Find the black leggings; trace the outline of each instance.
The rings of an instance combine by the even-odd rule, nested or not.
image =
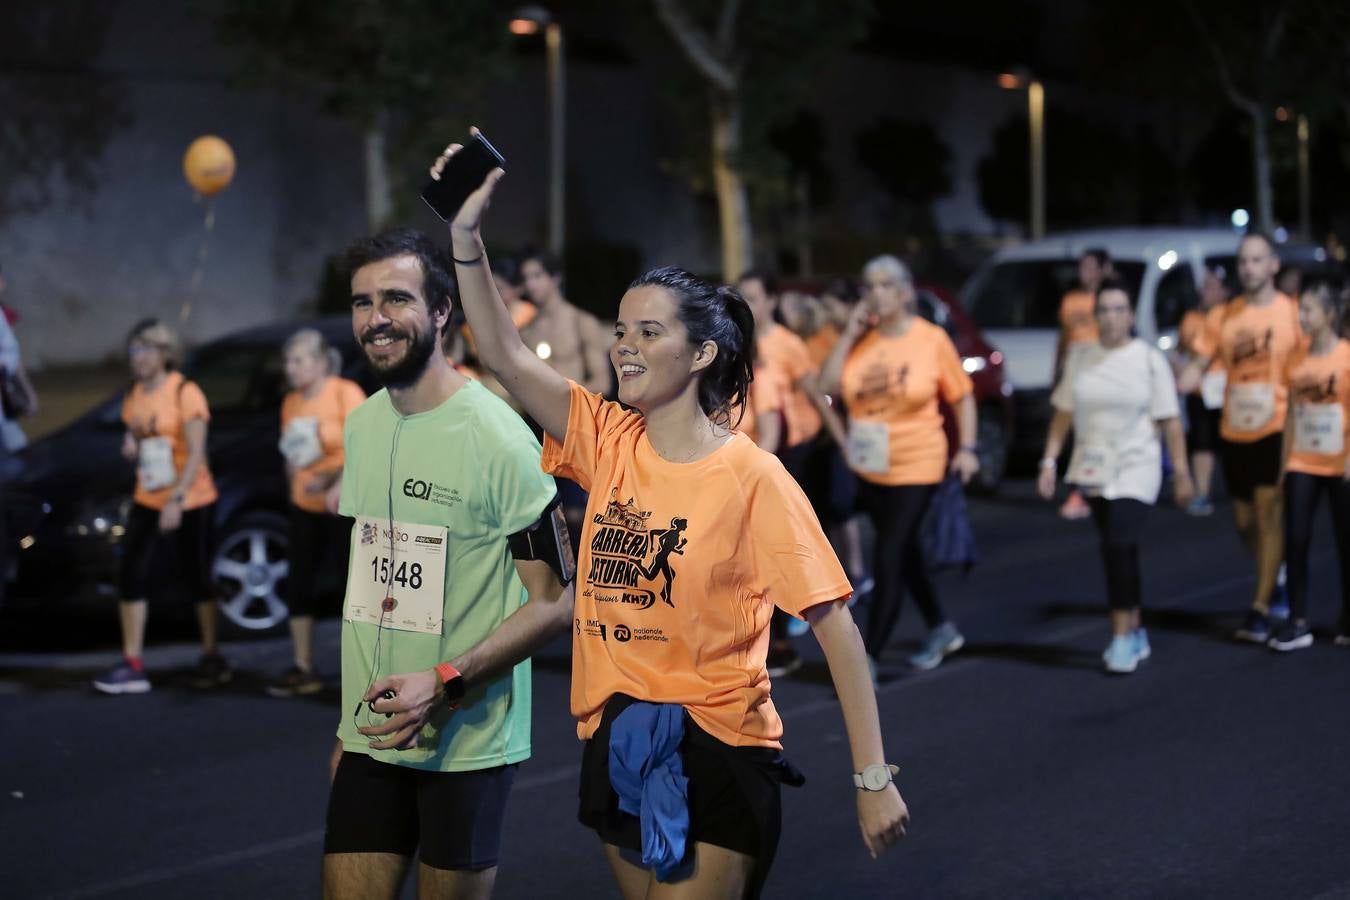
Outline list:
[[[1108,500],[1100,497],[1094,497],[1089,500],[1094,522],[1099,532],[1101,554],[1105,572],[1109,608],[1113,611],[1136,611],[1141,606],[1141,582],[1139,542],[1151,505],[1135,499],[1125,498]]]
[[[873,569],[876,582],[868,616],[865,649],[872,658],[879,658],[899,620],[904,590],[909,589],[929,629],[946,622],[946,617],[936,596],[923,556],[921,536],[923,517],[936,490],[937,484],[888,486],[859,481],[858,505],[873,525],[876,535]]]
[[[286,598],[290,616],[314,616],[317,609],[320,567],[325,560],[331,560],[346,575],[350,550],[351,520],[336,516],[310,512],[291,505],[290,510],[290,543]]]
[[[1308,592],[1309,554],[1315,516],[1320,497],[1325,493],[1329,498],[1333,531],[1340,565],[1342,625],[1350,625],[1350,514],[1350,487],[1343,478],[1336,476],[1320,476],[1299,472],[1286,472],[1284,486],[1285,550],[1288,593],[1292,618],[1305,621],[1308,617]]]

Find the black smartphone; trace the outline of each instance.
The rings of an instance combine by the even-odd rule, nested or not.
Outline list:
[[[473,136],[469,142],[447,162],[440,174],[439,180],[431,179],[423,189],[421,196],[424,201],[444,222],[450,222],[458,212],[466,198],[482,184],[488,174],[495,168],[505,168],[504,158],[480,132]]]

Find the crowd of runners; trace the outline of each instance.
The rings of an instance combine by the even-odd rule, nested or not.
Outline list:
[[[624,897],[756,897],[778,845],[782,786],[802,783],[784,750],[769,682],[802,664],[795,643],[809,630],[822,647],[846,723],[855,799],[863,841],[874,857],[904,836],[909,817],[884,747],[874,690],[907,594],[927,628],[910,666],[931,670],[965,644],[931,580],[922,532],[944,484],[959,491],[980,469],[973,385],[947,332],[916,314],[914,277],[900,258],[882,255],[818,295],[780,290],[770,272],[752,271],[723,286],[670,266],[638,275],[613,310],[613,328],[567,301],[558,261],[543,252],[489,261],[479,233],[499,170],[471,195],[440,239],[401,229],[364,239],[349,249],[353,337],[383,389],[369,398],[341,373],[340,356],[316,330],[298,330],[283,348],[287,381],[278,458],[291,486],[289,605],[294,664],[267,685],[276,697],[316,693],[323,685],[312,642],[321,559],[346,569],[341,645],[341,696],[323,860],[326,897],[396,897],[415,856],[422,896],[488,897],[495,877],[503,812],[517,766],[530,755],[531,653],[560,634],[572,632],[572,709],[583,748],[577,818],[598,834]],[[1190,514],[1209,515],[1218,470],[1257,575],[1237,638],[1291,652],[1313,642],[1308,567],[1315,513],[1326,497],[1343,568],[1337,645],[1350,645],[1350,480],[1346,446],[1350,345],[1340,337],[1341,286],[1318,281],[1283,294],[1276,244],[1254,232],[1240,239],[1236,266],[1241,295],[1227,297],[1225,272],[1209,272],[1170,357],[1133,334],[1134,297],[1100,249],[1082,254],[1078,286],[1064,297],[1053,407],[1036,487],[1068,517],[1090,517],[1099,534],[1111,636],[1102,657],[1107,672],[1132,673],[1153,651],[1140,618],[1147,519],[1165,487]],[[142,654],[150,583],[171,578],[195,596],[203,651],[192,680],[206,688],[233,676],[219,647],[207,556],[215,490],[205,450],[211,399],[179,370],[180,344],[165,323],[145,320],[133,327],[125,346],[134,385],[123,402],[124,457],[136,467],[135,496],[123,541],[120,616],[124,660],[93,683],[109,695],[150,691]],[[437,174],[459,148],[453,144],[434,164]]]

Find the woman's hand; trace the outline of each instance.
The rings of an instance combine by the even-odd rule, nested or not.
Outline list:
[[[908,809],[893,781],[881,791],[875,792],[859,790],[857,799],[858,819],[864,842],[873,859],[877,858],[887,849],[905,837],[909,820]]]
[[[964,447],[959,449],[954,456],[949,467],[949,471],[958,475],[965,486],[981,468],[978,456],[973,449]]]
[[[477,240],[481,222],[484,213],[490,204],[491,195],[496,184],[506,172],[500,168],[495,168],[486,177],[483,183],[467,197],[450,224],[452,236],[470,236]],[[440,179],[441,173],[451,158],[463,148],[462,144],[452,142],[436,160],[430,171],[431,177],[436,180]],[[470,129],[471,135],[476,135],[480,132],[476,127]]]
[[[1037,481],[1038,494],[1045,500],[1052,500],[1055,495],[1057,476],[1057,468],[1050,466],[1042,465],[1040,469]]]

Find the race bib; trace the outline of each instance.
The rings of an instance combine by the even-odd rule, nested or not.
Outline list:
[[[282,435],[279,444],[279,448],[289,464],[299,471],[306,468],[323,458],[323,450],[319,436],[319,420],[315,417],[301,417],[290,420]]]
[[[431,526],[394,522],[391,531],[389,519],[356,517],[354,525],[354,544],[348,576],[344,620],[362,622],[397,630],[440,635],[443,624],[447,529],[443,526]]]
[[[1295,407],[1295,448],[1298,452],[1323,455],[1340,455],[1344,449],[1344,419],[1342,406],[1338,404],[1320,404],[1302,403]]]
[[[170,438],[160,437],[142,438],[139,443],[137,472],[140,485],[145,491],[157,491],[175,485],[178,476],[173,457],[173,446]]]
[[[1213,410],[1222,409],[1224,405],[1227,381],[1227,375],[1226,370],[1220,369],[1205,373],[1202,379],[1200,390],[1202,401],[1206,409]]]
[[[1260,383],[1232,384],[1228,391],[1226,408],[1227,420],[1230,428],[1238,432],[1255,432],[1261,430],[1270,423],[1275,413],[1275,385]]]
[[[853,420],[849,424],[847,455],[852,467],[858,471],[877,474],[883,474],[889,471],[889,430],[886,422]]]
[[[1091,441],[1077,441],[1075,446],[1065,479],[1067,483],[1086,488],[1101,488],[1110,483],[1116,476],[1118,465],[1118,453],[1116,448],[1109,440],[1099,439]]]

